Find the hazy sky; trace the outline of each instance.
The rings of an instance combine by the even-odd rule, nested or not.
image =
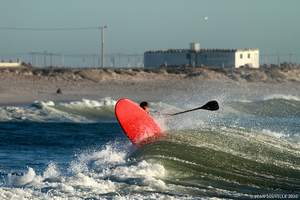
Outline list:
[[[0,0],[0,40],[0,59],[14,59],[14,57],[22,57],[23,61],[29,62],[29,52],[44,52],[59,53],[63,51],[66,54],[101,54],[101,29],[44,31],[34,30],[8,30],[2,28],[47,29],[84,28],[108,26],[105,30],[105,54],[115,54],[142,54],[147,50],[170,49],[188,49],[191,42],[200,42],[200,48],[211,49],[235,49],[256,48],[260,49],[260,64],[264,61],[263,54],[275,56],[267,56],[267,62],[277,62],[277,52],[279,52],[281,61],[290,61],[290,52],[292,56],[292,61],[300,64],[300,0],[295,0],[25,0]]]

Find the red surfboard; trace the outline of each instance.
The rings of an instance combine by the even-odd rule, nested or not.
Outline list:
[[[155,138],[163,133],[161,129],[145,110],[143,109],[137,104],[127,99],[122,99],[117,102],[115,109],[115,113],[118,120],[124,131],[135,146],[140,146],[150,142],[155,141]]]

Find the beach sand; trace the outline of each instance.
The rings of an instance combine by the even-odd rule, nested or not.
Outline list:
[[[266,95],[277,94],[296,96],[300,96],[300,76],[299,70],[292,69],[286,70],[281,69],[271,73],[270,70],[226,69],[220,69],[212,68],[213,70],[206,68],[197,69],[185,68],[168,68],[148,69],[144,68],[134,69],[90,69],[86,68],[82,69],[60,68],[24,68],[20,69],[2,68],[0,71],[0,106],[13,105],[29,105],[35,101],[42,101],[65,102],[85,99],[96,100],[109,97],[114,100],[118,100],[122,98],[127,98],[137,102],[146,101],[164,101],[176,99],[197,99],[201,102],[205,102],[214,99],[221,101],[232,100],[253,100]],[[62,94],[56,93],[58,88],[61,88]]]

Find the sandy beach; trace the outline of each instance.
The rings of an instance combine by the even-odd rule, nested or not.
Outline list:
[[[299,96],[300,92],[300,72],[299,68],[274,68],[252,69],[229,69],[210,67],[203,67],[195,68],[181,66],[177,67],[153,68],[118,69],[108,68],[101,69],[81,68],[76,69],[55,67],[51,68],[0,68],[0,105],[29,105],[35,101],[51,101],[58,102],[88,99],[96,100],[101,98],[110,97],[115,100],[123,98],[128,98],[135,101],[161,101],[179,98],[195,98],[203,102],[213,99],[225,100],[239,99],[252,100],[270,94],[282,94],[286,95]],[[62,94],[56,93],[60,87]]]

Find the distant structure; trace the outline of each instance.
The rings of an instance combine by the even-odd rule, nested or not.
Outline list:
[[[145,67],[159,67],[165,65],[179,65],[183,64],[196,65],[213,66],[231,68],[247,67],[254,68],[259,68],[259,49],[246,49],[242,50],[232,49],[200,49],[199,43],[190,43],[190,49],[168,49],[160,50],[148,51],[144,53],[144,57]]]
[[[7,60],[9,61],[5,60],[0,60],[0,67],[20,67],[21,65],[21,60],[19,59],[18,58],[16,62],[15,62],[12,60]]]

